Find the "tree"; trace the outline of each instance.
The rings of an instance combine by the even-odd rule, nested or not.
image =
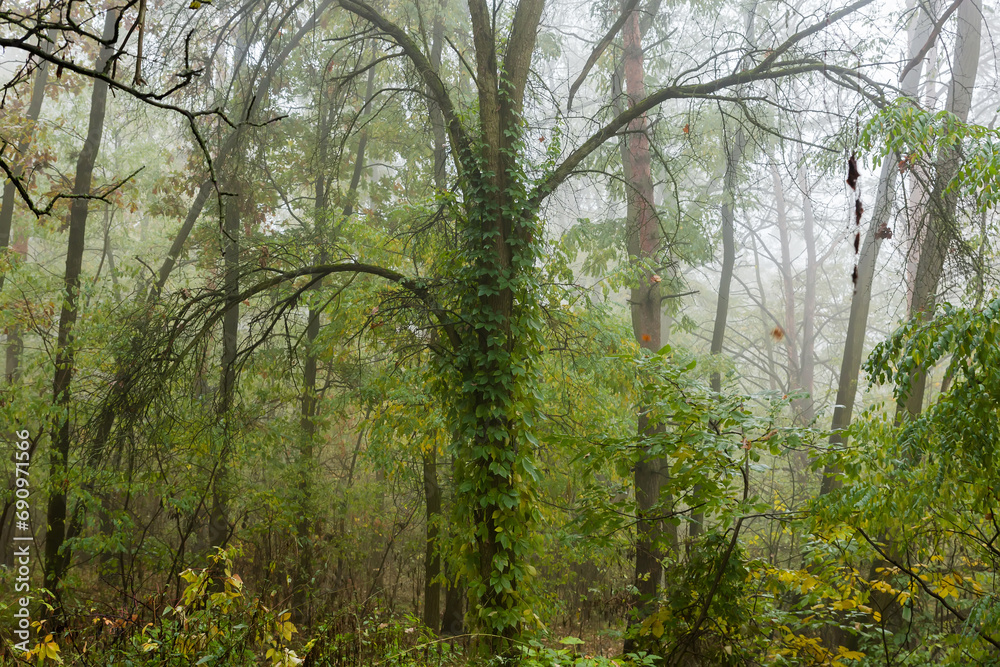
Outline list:
[[[24,260],[24,248],[19,249],[17,242],[11,249],[11,238],[16,198],[15,179],[21,178],[24,170],[24,165],[35,129],[32,125],[38,121],[45,96],[45,88],[48,81],[48,63],[43,61],[39,66],[34,78],[30,100],[25,113],[25,119],[30,124],[23,129],[23,133],[16,147],[16,153],[22,161],[11,166],[11,177],[4,182],[2,204],[0,208],[0,246],[8,253],[12,250]],[[23,344],[20,327],[14,326],[7,331],[7,339],[5,371],[4,377],[7,383],[12,384],[17,380]],[[14,486],[15,481],[13,477],[9,486],[11,493],[10,500],[4,503],[3,511],[0,515],[0,538],[4,539],[4,544],[12,544],[10,532],[13,528]],[[11,560],[13,556],[11,548],[4,548],[3,562],[9,566],[13,565]],[[0,276],[0,290],[2,290],[6,275]]]
[[[53,402],[58,409],[56,420],[52,427],[52,444],[50,480],[52,487],[48,503],[44,587],[58,597],[63,576],[70,560],[70,555],[64,545],[67,535],[67,493],[69,484],[68,471],[71,441],[69,408],[75,355],[73,337],[73,330],[78,317],[78,295],[93,170],[101,144],[109,85],[97,78],[93,84],[88,132],[77,162],[74,190],[74,199],[70,208],[68,248],[64,278],[65,292],[60,315],[53,387]],[[108,45],[101,49],[95,65],[96,72],[107,73],[113,53],[111,46],[118,15],[114,9],[107,11],[102,38]]]
[[[665,271],[667,249],[661,243],[660,223],[655,208],[648,117],[644,114],[631,121],[621,143],[622,165],[627,186],[627,249],[630,261],[636,266],[638,283],[631,288],[629,299],[634,337],[641,349],[656,353],[662,346],[662,323],[661,272]],[[667,462],[647,444],[635,466],[634,481],[637,521],[636,531],[635,582],[641,606],[647,614],[660,589],[664,549],[677,552],[676,526],[669,526],[666,546],[662,520],[657,516],[664,505],[670,507],[672,502],[663,503],[660,491],[663,477],[667,473]],[[619,110],[636,104],[645,97],[645,77],[642,48],[642,12],[636,7],[627,12],[622,32],[623,46],[623,62],[620,68],[624,75],[626,104],[618,104]],[[649,421],[649,407],[640,407],[637,423],[639,439],[652,440],[664,425]],[[634,649],[634,638],[628,637],[625,644],[625,651]]]
[[[950,185],[958,173],[960,157],[955,150],[946,148],[938,155],[933,186],[928,204],[923,210],[925,216],[912,295],[909,305],[909,317],[926,319],[933,313],[938,287],[943,270],[948,247],[959,235],[956,221],[957,193]],[[975,0],[966,0],[959,5],[957,14],[958,32],[952,67],[952,75],[946,106],[947,111],[963,122],[968,120],[979,63],[982,17],[982,10]],[[927,377],[926,372],[917,370],[912,380],[905,407],[911,417],[922,410]]]
[[[887,159],[881,168],[874,206],[874,213],[868,227],[857,259],[856,272],[848,326],[831,426],[830,445],[834,447],[844,444],[843,431],[850,425],[857,389],[857,382],[861,366],[875,270],[881,244],[888,237],[889,223],[898,169]],[[913,98],[917,94],[922,68],[922,56],[918,58],[919,52],[933,33],[927,17],[919,7],[911,21],[914,27],[909,36],[910,66],[904,71],[900,85],[903,96]],[[825,495],[839,485],[836,476],[838,471],[834,468],[825,468],[820,493]]]

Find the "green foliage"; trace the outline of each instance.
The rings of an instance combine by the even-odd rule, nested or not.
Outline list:
[[[518,645],[517,655],[519,667],[652,667],[662,663],[659,657],[645,652],[629,653],[619,660],[580,654],[584,642],[576,637],[568,636],[557,641],[564,648],[551,648],[536,640]]]
[[[864,126],[859,142],[862,149],[869,152],[873,166],[878,166],[883,159],[899,156],[898,169],[903,172],[917,165],[928,167],[936,158],[936,154],[946,150],[962,157],[955,179],[945,185],[949,190],[974,200],[982,211],[994,208],[1000,203],[1000,130],[965,122],[948,111],[930,111],[917,106],[908,98],[901,98],[879,110]]]
[[[888,340],[877,346],[865,367],[873,384],[894,383],[897,402],[905,399],[914,372],[946,362],[948,383],[921,414],[896,420],[877,404],[848,430],[854,445],[831,453],[827,459],[844,471],[844,487],[818,504],[817,524],[832,527],[848,541],[860,539],[863,550],[873,550],[882,564],[871,581],[861,583],[875,596],[891,599],[875,620],[884,629],[888,614],[902,619],[904,628],[919,628],[925,633],[934,619],[942,619],[936,632],[923,637],[924,648],[911,664],[930,659],[946,664],[967,664],[968,656],[986,656],[997,647],[996,627],[974,620],[993,616],[1000,600],[993,578],[983,575],[1000,567],[1000,555],[994,545],[997,477],[996,440],[1000,423],[996,409],[1000,388],[995,370],[999,361],[996,344],[1000,299],[980,309],[955,308],[944,304],[938,317],[930,321],[912,320],[898,329]],[[905,649],[907,637],[890,625],[891,640],[885,644],[897,652]]]
[[[718,515],[723,527],[729,527],[742,512],[764,511],[770,507],[748,492],[748,475],[767,470],[763,457],[780,455],[785,447],[800,444],[800,429],[779,426],[778,417],[792,397],[769,394],[755,396],[736,394],[715,394],[705,383],[697,358],[685,351],[666,346],[655,354],[619,355],[619,361],[632,369],[638,381],[633,399],[636,405],[649,406],[651,424],[664,426],[642,436],[652,455],[666,456],[669,463],[669,477],[660,492],[678,501],[696,487],[702,488],[705,513]],[[585,495],[587,511],[583,515],[583,531],[588,533],[622,529],[630,516],[607,502],[607,490],[597,483],[601,470],[610,465],[623,479],[641,455],[635,432],[624,435],[607,434],[578,444],[576,460],[585,462],[594,481]],[[674,507],[665,507],[666,522],[678,525],[685,515]],[[762,413],[750,407],[758,401],[767,407]]]
[[[1000,398],[1000,379],[996,372],[1000,359],[997,343],[1000,327],[1000,298],[979,309],[956,308],[944,303],[939,316],[928,322],[912,320],[898,329],[890,338],[877,346],[864,367],[872,384],[894,383],[897,401],[903,401],[908,393],[913,374],[920,368],[931,368],[948,358],[945,374],[950,380],[947,390],[938,396],[931,406],[914,419],[908,419],[898,432],[896,439],[896,455],[908,462],[916,462],[926,458],[926,466],[921,466],[921,474],[928,474],[933,468],[935,483],[928,491],[933,498],[944,492],[945,480],[960,480],[972,471],[986,476],[967,500],[987,514],[996,500],[990,489],[996,487],[995,471],[1000,460],[996,444],[1000,439],[1000,422],[995,408]]]
[[[403,33],[430,39],[439,23],[454,33],[438,71],[473,147],[454,141],[443,184],[436,177],[425,85],[403,53],[339,10],[308,24],[304,5],[277,3],[264,13],[220,5],[192,13],[181,42],[152,38],[170,12],[149,19],[150,44],[167,44],[207,75],[170,94],[171,105],[210,103],[238,126],[238,150],[218,155],[233,128],[212,112],[190,117],[205,145],[177,145],[177,126],[116,97],[100,181],[150,165],[103,204],[93,203],[84,268],[70,414],[53,414],[51,384],[64,234],[57,220],[15,220],[32,253],[1,257],[0,327],[25,337],[19,380],[4,387],[0,411],[7,422],[33,428],[36,535],[46,492],[68,485],[72,565],[64,590],[74,635],[40,632],[37,660],[72,659],[69,637],[93,639],[77,657],[95,664],[294,664],[333,664],[352,651],[370,665],[468,665],[467,639],[503,653],[478,662],[518,661],[531,667],[678,663],[843,665],[891,648],[896,664],[987,659],[1000,614],[995,583],[997,458],[996,303],[977,312],[946,307],[937,321],[907,325],[876,350],[867,370],[905,395],[914,369],[946,364],[949,385],[924,415],[898,424],[878,406],[849,432],[856,445],[815,458],[843,469],[847,487],[803,513],[780,491],[806,496],[816,484],[800,470],[817,432],[787,427],[783,413],[795,395],[710,392],[706,375],[736,365],[671,346],[652,354],[638,350],[623,309],[607,299],[660,273],[664,292],[679,291],[685,264],[710,264],[731,102],[685,96],[648,113],[662,252],[654,261],[628,257],[626,221],[612,213],[589,213],[560,239],[551,239],[530,190],[553,174],[586,125],[550,105],[532,72],[525,117],[504,128],[502,149],[483,142],[465,7],[387,3],[376,8]],[[206,171],[202,147],[250,194],[241,213],[239,285],[278,282],[240,303],[238,385],[231,411],[218,414],[219,317],[230,307],[221,291],[217,191],[185,245],[164,293],[147,299],[149,282]],[[860,140],[878,158],[901,151],[905,169],[951,150],[964,158],[953,190],[991,207],[999,196],[997,133],[901,102],[879,112]],[[633,633],[651,651],[615,658],[595,657],[593,633],[618,645],[631,604],[636,510],[631,474],[643,451],[663,458],[665,481],[657,513],[680,534],[694,509],[708,516],[707,534],[665,555],[666,586]],[[714,36],[701,28],[731,21],[747,7],[716,2],[673,4],[653,17],[643,61],[649,81],[694,81],[714,67],[766,58],[770,28],[752,46],[737,29]],[[7,144],[34,132],[26,183],[44,198],[67,189],[86,116],[66,73],[48,86],[71,98],[34,126],[17,119],[20,96],[11,90]],[[420,464],[435,455],[446,515],[437,546],[446,579],[467,594],[472,636],[435,638],[417,623],[426,543]],[[206,555],[205,526],[214,491],[229,498],[227,524],[251,553],[239,567],[261,589],[254,594],[233,571],[234,552]],[[612,175],[597,197],[625,200],[618,144],[624,129],[575,168]],[[65,416],[75,445],[67,478],[45,479],[47,426]],[[741,95],[739,116],[762,127],[780,124],[769,83],[717,92]],[[399,284],[360,274],[305,275],[304,266],[351,260],[407,274]],[[767,218],[770,203],[755,199],[752,160],[746,160],[739,204],[750,218]],[[869,575],[857,569],[891,541],[908,556]],[[563,40],[546,28],[538,37],[534,57],[556,65]],[[589,82],[608,96],[600,114],[620,113],[609,76],[594,71]],[[598,2],[589,8],[605,26],[620,15],[618,3]],[[863,652],[828,642],[831,629],[856,634]],[[515,5],[496,9],[498,52]],[[272,88],[248,110],[246,97],[265,73]],[[759,6],[754,23],[781,22],[781,8]],[[289,606],[302,615],[311,641],[293,635]],[[721,60],[684,49],[700,41],[717,46]],[[907,634],[891,626],[880,610],[905,616]],[[610,70],[621,51],[613,45],[596,66]],[[360,95],[369,72],[378,94],[371,104]],[[574,265],[601,289],[577,289]],[[635,434],[636,416],[647,409],[651,430]],[[795,122],[808,142],[827,130]],[[319,318],[319,334],[304,333],[308,316]],[[780,535],[764,549],[757,538],[770,530]],[[312,362],[317,378],[306,387],[302,372]],[[769,233],[754,222],[749,228],[766,245]],[[348,186],[356,161],[366,179]],[[498,148],[503,178],[489,171]],[[871,52],[864,38],[852,53]]]

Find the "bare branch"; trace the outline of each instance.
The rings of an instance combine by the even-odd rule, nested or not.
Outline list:
[[[899,76],[899,80],[902,81],[910,70],[918,66],[936,41],[945,23],[952,13],[956,11],[964,0],[954,0],[934,26],[926,42],[914,56],[905,66]]]
[[[611,138],[615,136],[633,120],[667,100],[703,97],[723,89],[755,82],[778,79],[813,72],[834,72],[848,78],[864,78],[851,68],[830,65],[818,60],[810,61],[798,60],[795,65],[787,66],[783,63],[769,69],[759,66],[753,69],[736,73],[705,83],[661,88],[618,115],[595,133],[576,149],[535,188],[531,196],[532,202],[537,205],[568,177],[585,158]],[[874,0],[861,0],[867,4]]]
[[[769,53],[756,69],[766,68],[778,61],[776,60],[793,46],[807,37],[819,32],[833,23],[867,5],[871,4],[872,0],[860,0],[836,12],[827,15],[825,20],[816,23],[811,26],[800,31],[791,36],[784,42]]]
[[[89,194],[56,193],[43,208],[34,203],[21,180],[4,160],[0,160],[0,168],[13,185],[25,204],[34,215],[39,218],[49,215],[58,201],[62,199],[91,199],[112,203],[106,198],[129,181],[146,167],[141,167],[123,179],[106,187],[103,193]]]
[[[569,89],[567,104],[567,112],[571,110],[574,96],[588,75],[590,71],[621,29],[630,14],[637,4],[639,0],[627,0],[627,4],[623,8],[622,13],[605,35],[594,48],[579,75]]]

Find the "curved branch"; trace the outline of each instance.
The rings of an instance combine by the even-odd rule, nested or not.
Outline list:
[[[899,76],[899,81],[903,81],[907,74],[920,63],[935,43],[945,23],[952,13],[956,11],[964,0],[955,0],[942,15],[935,25],[924,45],[904,67]]]
[[[413,38],[397,25],[383,16],[371,6],[360,0],[337,0],[340,7],[374,25],[400,46],[415,68],[444,116],[452,144],[462,156],[470,148],[470,142],[459,120],[450,97],[440,76]],[[460,161],[456,160],[457,167],[461,169]]]
[[[458,349],[461,340],[453,324],[447,321],[444,316],[448,312],[435,301],[425,281],[414,279],[391,269],[360,262],[342,262],[333,264],[320,264],[303,268],[293,271],[280,271],[276,269],[263,269],[263,271],[277,273],[273,277],[262,280],[240,292],[233,300],[241,302],[283,284],[302,277],[311,276],[312,280],[304,287],[303,291],[326,276],[338,273],[364,274],[380,277],[395,283],[414,294],[435,316],[454,348]],[[200,332],[190,344],[194,345],[203,333],[207,333],[224,314],[224,309],[220,309],[207,318]],[[191,307],[200,300],[209,298],[212,293],[193,299],[185,308]]]
[[[585,158],[611,138],[615,136],[632,121],[667,100],[708,96],[717,91],[750,83],[787,77],[814,72],[835,72],[845,77],[864,78],[860,74],[849,68],[832,66],[820,61],[800,61],[788,67],[782,62],[780,67],[765,69],[760,66],[753,69],[736,73],[705,83],[661,88],[618,115],[595,133],[576,149],[542,181],[534,189],[531,196],[532,203],[537,205],[550,194],[568,177]],[[874,0],[862,0],[863,4]]]
[[[860,0],[836,12],[827,15],[824,20],[816,23],[792,35],[783,43],[771,51],[760,64],[757,69],[769,67],[776,62],[778,58],[793,46],[807,37],[820,31],[837,21],[871,3],[874,0]]]
[[[638,5],[638,0],[627,0],[620,16],[594,48],[579,75],[569,89],[567,104],[567,112],[571,110],[574,96],[599,58],[610,44],[622,27],[634,8]]]

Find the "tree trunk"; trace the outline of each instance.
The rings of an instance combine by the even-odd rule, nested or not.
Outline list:
[[[71,387],[75,358],[73,331],[78,316],[77,303],[84,248],[89,199],[83,198],[90,195],[93,171],[101,145],[109,84],[95,78],[93,86],[87,136],[77,161],[73,194],[79,197],[71,201],[66,266],[64,277],[65,293],[60,315],[56,353],[56,367],[53,385],[53,398],[57,416],[52,426],[52,450],[50,456],[50,492],[48,504],[43,586],[54,595],[57,608],[61,606],[61,583],[71,559],[71,550],[66,543],[67,497],[69,491],[70,417]],[[95,67],[96,71],[104,71],[114,51],[110,43],[114,36],[118,13],[111,8],[106,14],[102,37],[107,45],[100,50]]]
[[[877,258],[884,235],[880,230],[888,229],[898,170],[896,160],[887,155],[881,170],[872,219],[867,230],[858,258],[855,288],[851,304],[848,327],[829,442],[831,447],[842,447],[845,443],[842,432],[850,426],[865,342],[868,316]],[[873,589],[872,604],[881,614],[884,627],[898,628],[901,610],[893,597]],[[926,13],[918,10],[915,27],[909,34],[909,58],[913,58],[929,37],[931,28],[930,21]],[[903,95],[915,98],[917,94],[923,65],[920,63],[909,71],[900,84]],[[819,494],[824,495],[841,487],[840,470],[833,466],[826,466]],[[852,650],[857,648],[858,636],[839,629],[833,633],[832,642],[835,646],[842,645]],[[879,577],[877,570],[880,564],[877,560],[871,564],[869,579],[874,580]]]
[[[17,148],[17,160],[11,167],[14,178],[19,178],[24,171],[23,157],[30,147],[34,126],[40,116],[48,74],[49,63],[43,59],[36,71],[26,117],[31,125],[19,142]],[[13,224],[13,216],[17,194],[12,178],[4,183],[2,205],[0,205],[0,247],[5,249],[10,246]],[[5,378],[8,383],[12,383],[18,378],[21,353],[24,349],[20,326],[15,323],[8,330],[5,366]],[[21,251],[16,242],[13,250],[23,261],[26,257],[26,243]],[[49,50],[53,40],[43,42],[43,47]],[[0,274],[0,291],[5,281],[5,274]],[[7,514],[5,510],[2,526],[6,526]],[[50,31],[49,36],[54,38],[54,32]]]
[[[759,295],[759,314],[762,326],[762,331],[766,331],[772,327],[773,322],[767,307],[766,289],[764,285],[760,269],[761,260],[757,245],[757,235],[753,234],[751,238],[751,249],[754,259],[755,279]],[[773,336],[767,334],[764,339],[765,343],[766,368],[768,377],[770,391],[777,391],[780,385],[778,379],[778,373],[776,367]]]
[[[170,248],[159,269],[156,282],[150,292],[150,297],[154,298],[160,295],[183,250],[184,246],[208,199],[214,189],[212,180],[206,180],[200,187],[190,207],[183,224],[175,236]],[[221,155],[216,161],[216,167],[223,163],[224,159]]]
[[[462,317],[468,328],[451,338],[460,389],[452,400],[455,414],[463,416],[459,425],[460,504],[472,518],[474,557],[469,564],[476,580],[469,585],[479,602],[475,619],[483,632],[482,651],[510,658],[527,610],[522,586],[530,576],[529,543],[535,512],[526,501],[534,484],[534,366],[537,355],[535,286],[540,238],[535,201],[529,198],[527,177],[523,170],[521,110],[544,0],[520,0],[514,13],[501,69],[498,62],[499,37],[494,33],[496,22],[485,0],[470,0],[479,100],[477,141],[457,148],[462,169],[465,225],[464,261],[458,280],[469,287],[462,293]]]
[[[444,608],[441,623],[441,634],[447,636],[462,635],[465,630],[465,593],[466,587],[462,578],[460,569],[456,570],[453,563],[446,561],[441,564],[446,582]],[[456,460],[452,458],[450,466],[452,480],[456,479]],[[452,492],[451,504],[454,505],[456,500],[454,485],[451,486]]]
[[[30,147],[34,130],[34,125],[39,119],[44,97],[49,65],[47,61],[41,60],[35,73],[31,96],[25,117],[29,122],[29,126],[18,142],[15,155],[15,162],[10,166],[14,179],[22,177],[24,169],[24,156]],[[13,179],[7,179],[4,184],[2,205],[0,205],[0,247],[7,249],[10,244],[14,209],[17,195]],[[42,45],[46,51],[50,51],[53,41],[43,41]],[[5,275],[0,273],[0,291],[4,285]],[[52,37],[54,33],[50,31],[48,36]]]
[[[232,411],[235,392],[236,372],[235,363],[237,354],[240,305],[239,298],[239,247],[241,188],[233,181],[226,189],[235,194],[225,198],[222,241],[224,260],[224,290],[226,302],[226,310],[223,317],[220,385],[216,399],[216,414],[221,444],[217,449],[216,467],[212,482],[212,502],[209,521],[209,546],[213,549],[224,548],[230,536],[229,499],[231,442],[232,434]]]
[[[945,191],[959,169],[959,155],[953,150],[943,149],[938,154],[933,188],[924,211],[924,223],[918,231],[920,243],[909,314],[909,318],[929,321],[933,316],[937,289],[943,270],[945,258],[950,243],[960,233],[956,220],[957,194]],[[981,10],[976,0],[965,0],[957,11],[958,34],[952,67],[952,77],[946,109],[963,121],[968,118],[978,68],[981,36]],[[921,412],[926,385],[927,369],[921,366],[912,371],[910,393],[897,404],[896,421],[918,416]],[[872,604],[881,614],[883,627],[898,633],[903,626],[902,609],[893,595],[873,589]],[[898,542],[883,534],[879,541],[884,542],[886,552],[895,556],[895,562],[908,562],[907,544]],[[874,580],[879,577],[878,570],[888,564],[878,557],[872,563],[869,579]]]
[[[801,356],[799,363],[799,387],[809,395],[800,401],[797,413],[800,425],[810,426],[815,418],[814,378],[815,374],[815,317],[818,261],[815,238],[815,218],[812,205],[807,167],[802,162],[799,173],[802,196],[803,223],[807,260],[801,322],[802,340]]]
[[[724,172],[721,216],[723,255],[716,312],[710,348],[710,353],[716,357],[722,354],[727,323],[730,293],[736,254],[734,225],[735,219],[735,190],[740,167],[745,152],[747,140],[742,124],[737,129],[732,144],[730,144],[723,124],[723,147],[726,157],[726,168]],[[688,529],[689,539],[697,538],[704,530],[704,512],[696,508],[692,513]],[[756,42],[755,33],[755,20],[756,4],[753,4],[746,15],[745,32],[747,44],[752,45]],[[711,387],[714,392],[721,393],[721,373],[713,372],[710,379]],[[697,485],[692,493],[692,505],[697,506],[701,501],[701,488]]]
[[[16,151],[16,161],[11,167],[14,178],[19,178],[24,172],[24,156],[30,146],[35,124],[40,116],[48,73],[48,62],[43,60],[36,71],[31,96],[25,117],[31,123],[18,143]],[[1,565],[13,566],[13,543],[10,538],[13,526],[14,489],[15,477],[11,474],[8,486],[10,493],[10,501],[4,503],[4,507],[0,517],[0,537],[2,554]],[[19,378],[19,367],[23,344],[21,329],[18,323],[14,321],[8,329],[5,362],[5,379],[7,384],[13,384]],[[0,204],[0,248],[6,249],[10,247],[14,208],[17,195],[12,178],[4,183],[2,204]],[[26,243],[15,241],[12,251],[23,261],[26,257]],[[0,290],[2,290],[6,275],[0,273]],[[42,46],[47,49],[52,42],[42,40]],[[22,232],[22,236],[26,242],[26,237]]]
[[[660,264],[662,252],[658,221],[655,210],[647,116],[643,114],[630,123],[626,137],[621,147],[624,177],[627,187],[628,253],[641,266]],[[649,445],[642,445],[643,451],[634,468],[634,478],[637,521],[634,580],[642,615],[647,615],[655,606],[662,577],[663,522],[654,515],[659,513],[662,478],[668,468],[662,456],[649,453]],[[660,349],[662,333],[660,276],[655,270],[646,269],[640,284],[631,288],[629,301],[634,335],[641,348],[655,352]],[[645,97],[645,79],[642,44],[641,12],[634,8],[623,25],[623,71],[627,102],[630,107]],[[636,429],[641,442],[664,430],[663,424],[649,424],[649,406],[640,406]],[[634,649],[635,640],[627,636],[625,644],[626,653]],[[668,537],[672,549],[676,548],[675,528]]]
[[[310,306],[307,317],[306,344],[300,418],[303,440],[299,453],[299,467],[300,519],[296,529],[300,548],[300,560],[293,581],[293,608],[300,620],[308,617],[304,612],[307,600],[307,585],[313,574],[313,544],[314,522],[310,521],[311,474],[314,467],[315,419],[319,395],[316,384],[318,360],[314,346],[320,330],[321,309]],[[318,170],[315,200],[316,240],[321,248],[315,259],[321,264],[327,261],[326,243],[336,239],[328,239],[329,230],[326,221],[329,195],[324,171],[327,157],[330,125],[324,123],[318,143]],[[353,205],[363,172],[367,139],[363,129],[358,144],[353,173],[342,215],[344,219],[352,215]],[[369,69],[365,98],[361,113],[364,113],[373,96],[375,66]],[[322,281],[318,281],[311,290],[318,293],[322,288]],[[331,121],[334,115],[332,108],[329,112]]]
[[[440,578],[442,567],[440,540],[442,516],[442,494],[437,474],[437,445],[436,438],[431,450],[423,455],[423,483],[426,514],[426,535],[424,583],[424,606],[423,615],[424,623],[431,632],[437,634],[441,628],[441,587]],[[434,182],[436,190],[443,192],[447,189],[446,174],[447,151],[445,143],[446,133],[442,111],[432,100],[429,105],[433,136]],[[446,2],[442,1],[435,16],[433,26],[430,58],[431,66],[440,71],[444,35],[444,27],[442,15]]]
[[[320,329],[320,311],[310,306],[306,329],[306,354],[303,372],[303,388],[301,401],[300,427],[302,440],[299,453],[299,517],[296,528],[296,538],[299,548],[299,560],[292,585],[293,591],[292,607],[298,622],[307,621],[311,618],[308,612],[308,588],[313,576],[313,530],[315,521],[311,519],[312,471],[314,464],[314,452],[318,395],[316,383],[318,362],[314,345]],[[325,195],[320,184],[317,199],[317,220],[325,213]]]
[[[778,226],[781,260],[779,265],[784,303],[783,332],[779,337],[784,343],[788,364],[788,381],[789,389],[799,389],[800,372],[797,339],[798,333],[797,329],[794,275],[791,257],[790,238],[787,216],[787,209],[782,182],[776,166],[772,164],[771,171],[775,200],[777,228]]]
[[[424,609],[423,620],[428,629],[435,634],[439,632],[440,612],[440,585],[438,578],[441,572],[441,559],[437,543],[440,530],[441,506],[441,493],[437,478],[437,445],[436,438],[429,451],[424,454],[422,464],[426,514],[426,534],[424,580]]]
[[[710,353],[717,356],[722,354],[728,315],[731,286],[735,261],[735,233],[734,233],[736,186],[740,166],[746,146],[746,135],[741,125],[736,131],[732,144],[728,140],[727,135],[723,134],[723,146],[726,156],[726,167],[723,184],[723,202],[721,212],[723,251],[723,258],[716,312],[710,349]],[[689,536],[696,539],[703,531],[704,512],[695,509],[692,514],[689,526]],[[721,392],[721,374],[717,371],[712,373],[710,381],[712,390],[717,393]],[[701,489],[696,487],[693,493],[692,501],[696,506],[700,501]]]
[[[887,157],[881,167],[872,218],[861,246],[857,267],[857,277],[851,302],[848,327],[831,426],[830,446],[835,448],[844,446],[843,431],[848,428],[851,422],[857,386],[863,355],[875,268],[880,247],[884,237],[880,230],[888,229],[898,170],[894,159]],[[920,9],[914,19],[916,27],[910,34],[908,52],[911,60],[931,35],[931,21],[925,12]],[[918,91],[923,64],[921,63],[909,70],[900,85],[903,95],[915,98]],[[820,492],[824,495],[841,486],[840,470],[834,466],[826,466]]]
[[[936,302],[936,294],[950,242],[960,234],[956,218],[958,194],[946,189],[958,172],[961,158],[956,150],[944,149],[938,154],[933,190],[927,207],[923,232],[909,313],[910,318],[931,320]],[[958,34],[952,67],[952,78],[946,106],[947,110],[964,122],[969,116],[978,69],[981,44],[982,12],[977,0],[965,0],[957,11]],[[913,374],[910,392],[903,407],[912,416],[918,415],[922,409],[927,377],[926,369],[921,367]]]

